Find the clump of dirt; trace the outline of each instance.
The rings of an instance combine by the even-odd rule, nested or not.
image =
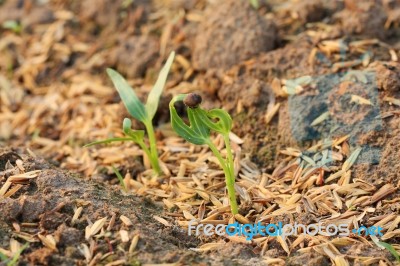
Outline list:
[[[266,110],[262,109],[251,109],[233,115],[234,126],[232,131],[243,139],[244,143],[242,145],[243,153],[248,154],[250,159],[264,170],[269,172],[273,170],[276,163],[277,152],[280,146],[279,141],[279,136],[277,127],[275,123],[266,124],[265,120]]]
[[[288,102],[282,102],[278,116],[277,120],[279,121],[274,120],[271,122],[275,125],[276,123],[277,131],[277,137],[278,145],[277,143],[278,148],[281,147],[297,147],[298,145],[298,139],[295,138],[291,124],[293,117],[290,111],[289,104]],[[302,110],[305,117],[308,112],[304,112],[304,110]],[[307,102],[304,104],[307,105]]]
[[[332,19],[332,15],[343,9],[343,1],[315,0],[308,0],[306,1],[289,1],[285,2],[279,1],[268,1],[271,5],[272,10],[274,10],[274,14],[278,25],[279,30],[278,31],[280,36],[296,35],[310,28],[312,28],[315,22],[330,23]]]
[[[221,88],[218,91],[218,97],[221,102],[226,109],[230,111],[237,109],[238,104],[247,110],[251,108],[253,109],[262,107],[266,107],[269,101],[270,96],[272,96],[272,92],[268,85],[264,82],[246,77],[241,76],[232,82],[223,84]]]
[[[260,16],[255,9],[251,7],[249,1],[228,0],[215,3],[207,8],[202,23],[199,28],[198,34],[194,40],[193,57],[192,56],[193,64],[196,69],[204,70],[210,68],[222,68],[226,69],[240,62],[258,54],[273,49],[277,40],[276,28],[274,24]]]
[[[374,249],[370,246],[359,243],[360,244],[355,244],[350,248],[347,251],[348,254],[357,254],[360,256],[369,256],[378,258],[381,257],[386,257],[388,254],[386,250],[378,250]]]
[[[398,170],[400,167],[399,157],[400,151],[400,135],[396,134],[387,143],[385,147],[382,152],[380,164],[379,165],[376,174],[377,177],[385,177],[385,183],[389,183],[394,184],[398,186],[400,185],[400,173]]]
[[[322,1],[323,0],[312,0],[310,1],[299,1],[294,3],[291,7],[291,11],[292,15],[299,19],[302,24],[309,22],[313,22],[322,20],[326,15],[327,13]]]
[[[359,34],[368,37],[384,39],[386,34],[384,28],[385,23],[387,19],[387,15],[384,8],[381,0],[359,0],[361,1],[345,0],[345,9],[341,12],[334,14],[341,24],[343,31],[348,34]]]
[[[110,65],[116,65],[117,70],[125,74],[129,78],[136,78],[145,77],[146,71],[150,66],[154,65],[158,58],[159,44],[158,40],[156,37],[144,35],[134,36],[128,38],[124,37],[120,37],[118,43],[116,47],[110,55],[109,60]]]
[[[374,114],[375,108],[366,102],[367,103],[359,103],[358,98],[354,98],[354,96],[358,96],[370,102],[370,92],[366,88],[365,84],[352,82],[353,81],[343,81],[332,88],[329,94],[328,99],[329,112],[332,117],[336,123],[350,125],[348,124],[355,125],[366,119],[370,116]]]
[[[325,257],[317,253],[306,253],[291,257],[286,261],[286,265],[291,266],[313,265],[330,265],[330,261]]]
[[[216,96],[218,91],[221,87],[223,83],[223,78],[224,74],[222,70],[216,69],[209,68],[203,75],[199,74],[198,79],[198,83],[200,88],[202,88],[202,91],[209,95],[206,96],[210,96],[211,100]]]
[[[378,159],[377,164],[361,164],[355,165],[354,174],[354,178],[359,178],[365,180],[370,183],[379,186],[389,183],[399,186],[400,184],[398,159],[394,158],[399,155],[399,143],[400,121],[396,106],[388,104],[384,99],[388,96],[397,98],[400,94],[400,87],[399,64],[395,62],[388,62],[383,61],[372,64],[370,68],[375,71],[376,85],[379,90],[379,101],[380,117],[383,117],[383,121],[382,130],[378,132],[368,132],[360,134],[358,144],[364,145],[366,144],[371,147],[376,147],[379,152],[375,155]],[[389,117],[385,115],[390,114]]]
[[[144,23],[146,22],[151,6],[149,2],[144,0],[134,1],[126,1],[120,0],[114,1],[100,0],[93,4],[93,2],[89,0],[81,1],[74,5],[76,7],[84,26],[91,29],[94,33],[104,28],[108,28],[113,31],[116,27],[121,27],[121,23],[133,30],[135,30]],[[130,17],[127,21],[125,17]],[[127,26],[126,22],[131,23]]]
[[[15,163],[17,159],[21,159],[19,155],[16,152],[8,150],[0,150],[0,169],[5,169],[5,167],[8,162],[13,164]]]
[[[306,36],[300,36],[296,42],[297,43],[290,44],[278,49],[271,51],[262,53],[248,62],[243,63],[238,66],[235,66],[239,75],[247,75],[271,83],[274,78],[284,78],[288,79],[293,78],[297,78],[306,75],[316,75],[325,73],[329,71],[329,65],[321,60],[321,63],[317,57],[317,64],[312,64],[310,60],[310,54],[312,50],[316,45],[315,40]]]
[[[55,238],[57,242],[60,247],[67,247],[79,243],[83,237],[83,232],[73,227],[69,227],[64,223],[59,226],[57,226],[57,229],[54,234]]]
[[[376,71],[376,75],[377,79],[376,80],[378,88],[379,88],[385,91],[389,94],[394,94],[392,93],[400,92],[400,64],[396,62],[377,62],[376,64],[375,62],[374,70]]]
[[[389,132],[385,135],[379,137],[375,136],[375,139],[369,141],[373,143],[378,140],[380,144],[379,164],[375,165],[367,164],[362,164],[356,165],[354,173],[354,178],[360,178],[367,181],[369,183],[379,186],[389,183],[398,186],[400,185],[400,174],[398,170],[400,166],[398,159],[398,155],[400,154],[400,136],[396,132]],[[399,123],[399,118],[395,120]]]

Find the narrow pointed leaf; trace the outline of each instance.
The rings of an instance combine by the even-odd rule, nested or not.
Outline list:
[[[118,169],[114,166],[112,166],[112,168],[117,177],[119,181],[121,186],[126,193],[127,191],[127,187],[125,186],[124,179]]]
[[[174,59],[175,53],[171,52],[164,66],[160,72],[157,80],[154,86],[150,92],[147,99],[146,108],[147,113],[150,120],[153,118],[157,110],[159,102],[159,100],[165,86],[166,81],[172,64]]]
[[[132,141],[132,138],[128,137],[124,138],[111,138],[103,140],[99,140],[99,141],[92,142],[83,146],[84,147],[88,147],[99,144],[105,144],[113,142],[122,141]]]
[[[17,265],[17,263],[20,258],[21,253],[30,245],[27,243],[23,245],[14,255],[11,261],[7,263],[8,266],[11,265]]]
[[[378,243],[389,251],[395,258],[399,263],[400,261],[400,254],[395,250],[393,246],[388,243],[384,242],[378,242]]]
[[[9,260],[7,256],[6,256],[2,253],[0,251],[0,260],[1,262],[5,262]]]
[[[142,122],[146,120],[148,116],[147,115],[145,107],[142,102],[141,102],[132,88],[122,76],[116,71],[108,67],[107,73],[112,81],[120,96],[124,104],[128,111],[133,117]]]

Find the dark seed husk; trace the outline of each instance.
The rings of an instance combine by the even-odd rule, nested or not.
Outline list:
[[[190,93],[185,97],[183,101],[186,106],[190,108],[196,108],[200,105],[202,101],[202,97],[198,94],[194,93]]]

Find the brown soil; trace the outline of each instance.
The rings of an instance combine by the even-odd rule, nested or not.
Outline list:
[[[247,2],[243,1],[227,0],[229,1],[218,2],[209,6],[205,12],[202,23],[200,24],[196,38],[194,39],[193,58],[193,64],[196,69],[205,70],[211,68],[221,68],[226,69],[254,56],[262,52],[268,51],[273,49],[277,40],[276,27],[272,22],[261,17]]]
[[[385,39],[385,31],[382,31],[382,27],[383,28],[387,19],[387,14],[384,9],[382,1],[350,1],[345,1],[345,9],[337,14],[337,17],[342,26],[342,27],[347,34],[358,34],[374,38],[378,38]]]
[[[37,159],[13,151],[0,149],[0,159],[15,164],[16,156],[23,159],[23,167],[28,171],[43,170],[28,186],[13,197],[2,200],[0,206],[2,213],[0,220],[1,227],[7,231],[1,232],[1,246],[7,246],[9,241],[10,237],[18,237],[18,233],[10,234],[9,228],[15,223],[32,223],[36,225],[24,231],[30,234],[54,234],[57,241],[58,252],[54,253],[51,249],[42,246],[38,243],[33,243],[26,251],[29,255],[23,257],[20,261],[21,265],[29,264],[36,265],[42,264],[47,265],[61,264],[66,265],[84,265],[85,257],[77,244],[85,240],[84,228],[88,225],[88,221],[94,222],[100,218],[116,216],[115,224],[109,229],[113,235],[103,237],[97,240],[94,253],[100,254],[113,253],[101,263],[110,262],[122,256],[126,256],[118,247],[126,248],[129,243],[110,243],[110,239],[118,239],[119,230],[128,228],[118,218],[123,215],[129,218],[134,229],[134,234],[140,234],[140,239],[134,254],[126,258],[126,263],[132,264],[143,263],[177,263],[205,265],[256,265],[261,262],[256,258],[251,258],[250,250],[245,247],[224,246],[222,251],[226,256],[214,254],[200,255],[187,249],[198,246],[199,242],[197,238],[188,236],[184,230],[176,226],[168,227],[161,225],[154,219],[155,215],[163,216],[162,206],[149,199],[122,194],[118,186],[106,187],[102,184],[86,181],[66,171],[60,170],[50,165],[42,159]],[[83,206],[82,216],[71,225],[74,209]],[[18,166],[1,172],[2,176],[8,176],[19,172]],[[234,257],[227,254],[235,254],[239,255]]]

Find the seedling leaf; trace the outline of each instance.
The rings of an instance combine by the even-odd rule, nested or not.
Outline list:
[[[202,100],[200,95],[194,94],[182,94],[174,97],[171,101],[169,105],[171,117],[171,123],[172,127],[181,137],[190,142],[198,145],[207,144],[219,162],[225,174],[226,184],[231,205],[231,210],[234,215],[238,213],[238,208],[236,198],[234,185],[235,181],[234,164],[229,137],[230,130],[232,127],[232,120],[229,114],[225,111],[221,109],[214,109],[210,111],[206,111],[199,106]],[[215,144],[211,141],[210,136],[211,130],[218,132],[223,136],[227,152],[226,160],[224,159]],[[183,101],[187,108],[187,112],[190,124],[189,126],[179,117],[174,106],[176,101]]]
[[[206,143],[208,139],[209,138],[206,138],[202,135],[200,135],[183,121],[179,116],[174,106],[174,103],[178,101],[182,101],[185,96],[186,95],[179,95],[174,97],[171,101],[169,105],[171,118],[171,123],[172,127],[178,135],[182,137],[189,142],[190,142],[197,145],[202,145]]]
[[[92,142],[83,146],[84,147],[88,147],[99,144],[103,144],[119,141],[130,141],[133,139],[131,138],[111,138],[107,139],[98,141]]]
[[[389,251],[395,258],[399,263],[400,261],[400,254],[395,250],[393,246],[388,243],[384,242],[377,242]]]
[[[4,255],[4,254],[0,252],[0,261],[2,261],[3,262],[8,260],[8,257]]]
[[[18,261],[22,252],[30,245],[27,243],[23,245],[14,255],[12,259],[12,260],[7,263],[7,266],[13,266],[18,264]]]
[[[138,142],[143,142],[144,136],[144,130],[132,130],[131,128],[132,124],[130,119],[129,118],[125,118],[123,122],[123,130],[125,134],[131,137],[133,141]]]
[[[121,186],[125,192],[127,192],[127,188],[126,187],[122,176],[118,169],[116,167],[112,166],[112,168],[117,177],[119,181]]]
[[[120,97],[129,113],[136,119],[142,122],[145,126],[148,137],[148,146],[145,142],[144,137],[145,133],[144,130],[132,130],[132,121],[126,117],[123,122],[123,130],[127,137],[123,138],[111,138],[104,140],[92,142],[83,147],[87,147],[98,144],[108,143],[116,141],[132,141],[138,144],[150,161],[152,167],[157,174],[161,173],[158,156],[156,139],[152,120],[157,110],[159,100],[166,82],[167,77],[173,61],[175,54],[172,51],[166,63],[162,69],[154,86],[148,96],[147,103],[143,104],[137,96],[135,92],[125,79],[116,71],[110,68],[107,69],[107,73],[118,92]]]
[[[13,31],[13,32],[19,34],[17,33],[21,33],[22,29],[22,28],[21,24],[14,20],[8,20],[4,22],[3,21],[2,27],[5,29],[9,29]]]
[[[250,4],[252,5],[254,9],[258,9],[260,5],[259,2],[259,0],[250,0]]]
[[[219,109],[214,109],[207,112],[207,111],[200,109],[199,111],[199,115],[206,126],[219,133],[224,134],[229,134],[230,131],[232,127],[232,120],[230,116],[225,110]],[[210,119],[216,119],[219,121],[214,122]]]
[[[190,123],[190,128],[194,130],[195,131],[197,135],[202,136],[206,139],[209,138],[210,134],[210,130],[198,114],[198,113],[202,111],[202,109],[198,108],[193,108],[195,109],[189,108],[188,107],[187,112]]]
[[[108,67],[107,73],[112,81],[120,96],[125,106],[130,114],[139,121],[144,122],[148,117],[145,107],[142,102],[141,102],[132,88],[122,76],[116,71]]]
[[[159,102],[159,100],[165,86],[166,81],[172,64],[174,59],[175,53],[171,52],[165,64],[160,72],[157,80],[154,86],[150,92],[148,96],[147,101],[145,108],[146,108],[147,114],[149,120],[152,120],[157,110]]]

